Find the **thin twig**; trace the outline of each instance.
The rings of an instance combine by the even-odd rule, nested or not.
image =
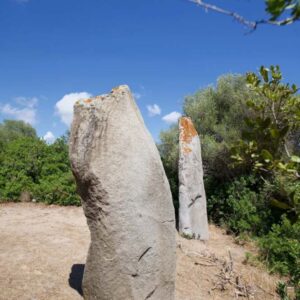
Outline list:
[[[219,13],[227,15],[231,17],[238,22],[243,25],[244,25],[249,28],[253,31],[256,30],[258,25],[264,24],[280,26],[287,25],[299,20],[296,15],[294,16],[280,20],[276,21],[277,20],[266,20],[264,19],[253,21],[248,20],[239,14],[235,12],[224,9],[212,4],[207,3],[201,0],[188,0],[202,7],[206,10],[210,10]]]
[[[260,285],[256,284],[255,286],[262,290],[263,292],[267,293],[272,296],[276,296],[274,294],[261,287]]]

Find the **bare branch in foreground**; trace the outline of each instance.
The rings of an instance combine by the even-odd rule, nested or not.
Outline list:
[[[253,31],[256,30],[258,25],[262,24],[266,24],[280,26],[287,25],[299,20],[296,16],[291,17],[284,19],[276,21],[268,20],[263,19],[261,20],[252,21],[248,20],[239,14],[235,12],[224,9],[212,4],[207,3],[201,0],[189,0],[189,1],[194,3],[199,6],[200,6],[206,10],[210,10],[219,13],[224,14],[230,16],[235,20],[241,24],[244,25],[249,28]]]

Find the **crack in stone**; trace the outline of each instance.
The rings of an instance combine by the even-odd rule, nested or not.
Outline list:
[[[145,254],[153,247],[148,247],[140,256],[138,260],[139,262],[141,260],[144,255],[145,257]]]
[[[146,296],[145,300],[148,299],[153,296],[154,292],[155,292],[157,287],[156,287]]]
[[[195,204],[196,200],[201,198],[203,196],[199,195],[198,195],[194,198],[196,199],[191,199],[191,203],[188,205],[188,209],[189,208],[193,205]]]

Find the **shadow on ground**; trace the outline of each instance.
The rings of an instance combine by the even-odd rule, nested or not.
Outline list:
[[[82,296],[83,296],[82,287],[82,282],[85,265],[83,264],[74,264],[71,269],[71,271],[69,275],[69,285],[74,289]]]

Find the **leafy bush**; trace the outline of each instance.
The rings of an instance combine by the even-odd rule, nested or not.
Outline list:
[[[272,214],[275,215],[277,220],[280,220],[282,214],[285,213],[291,221],[296,221],[300,215],[300,181],[294,178],[294,176],[283,175],[279,173],[275,173],[272,180],[265,181],[263,193],[265,198],[268,199],[269,204],[272,210]]]
[[[237,75],[224,75],[218,79],[216,87],[210,87],[199,90],[193,95],[186,97],[183,107],[184,114],[191,118],[200,136],[202,149],[202,155],[205,173],[206,177],[213,177],[220,183],[230,180],[235,176],[236,171],[230,168],[231,159],[228,149],[237,141],[241,138],[241,134],[245,126],[243,120],[248,114],[246,102],[249,97],[255,97],[246,84],[245,76]]]
[[[278,295],[279,295],[281,300],[291,300],[291,299],[288,294],[287,286],[288,285],[284,282],[279,281],[277,284],[277,286],[276,291]]]
[[[69,170],[69,172],[65,173],[60,176],[53,175],[41,180],[39,184],[34,187],[33,195],[38,202],[43,202],[48,204],[69,205],[74,205],[78,206],[81,205],[80,198],[76,192],[76,188],[74,184],[74,179],[72,174]]]
[[[236,163],[256,172],[260,173],[265,177],[272,176],[274,171],[284,171],[289,174],[295,174],[295,177],[299,179],[297,171],[300,162],[300,158],[291,152],[292,148],[289,149],[290,144],[293,144],[294,134],[299,131],[300,123],[300,97],[297,95],[298,89],[294,84],[291,86],[282,82],[282,74],[279,67],[270,66],[270,69],[261,66],[259,75],[252,73],[247,73],[246,79],[249,88],[253,93],[254,96],[249,98],[246,103],[251,117],[244,117],[243,123],[246,127],[242,130],[242,137],[232,148],[232,158],[235,159]]]
[[[259,187],[256,179],[252,176],[246,176],[235,179],[232,183],[227,183],[221,187],[219,187],[215,194],[208,199],[208,214],[211,219],[218,224],[225,224],[229,230],[236,234],[244,233],[253,234],[262,234],[268,230],[272,221],[271,212],[263,195],[256,191]]]
[[[49,204],[72,205],[80,205],[80,199],[76,192],[76,188],[75,181],[71,172],[69,163],[67,139],[65,137],[57,139],[52,145],[48,145],[32,133],[36,131],[30,130],[30,125],[25,125],[21,122],[19,125],[16,120],[12,122],[6,121],[6,124],[0,126],[0,132],[4,128],[3,135],[6,139],[2,139],[2,145],[5,144],[4,148],[0,149],[0,161],[1,165],[0,174],[0,201],[18,201],[22,192],[29,192],[31,196],[40,202],[44,202]]]
[[[41,174],[41,170],[46,154],[46,149],[47,145],[42,141],[36,138],[28,137],[23,137],[14,140],[8,143],[5,148],[0,154],[1,167],[0,172],[1,199],[17,201],[22,191],[28,191],[32,189],[33,185],[38,183]]]
[[[0,126],[0,149],[7,144],[7,143],[17,139],[20,138],[26,137],[37,138],[36,130],[30,125],[22,121],[10,120],[4,120],[4,121]]]
[[[270,232],[265,236],[261,238],[259,244],[261,253],[261,257],[266,261],[269,267],[272,272],[278,272],[283,275],[290,275],[292,282],[296,288],[296,292],[299,298],[300,296],[300,227],[300,220],[299,220],[293,224],[293,223],[283,215],[281,224],[274,224]]]

